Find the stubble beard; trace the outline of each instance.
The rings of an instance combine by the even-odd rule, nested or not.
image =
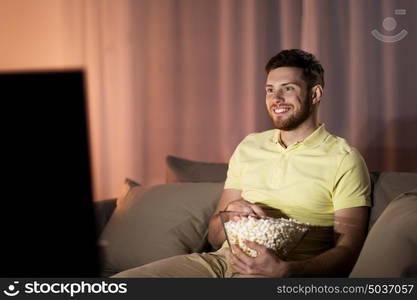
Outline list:
[[[276,119],[272,117],[271,116],[274,127],[280,130],[288,131],[296,129],[298,127],[308,119],[312,112],[312,106],[311,102],[307,100],[307,99],[311,98],[309,94],[301,107],[301,110],[293,114],[289,117],[285,119],[281,119],[281,118]]]

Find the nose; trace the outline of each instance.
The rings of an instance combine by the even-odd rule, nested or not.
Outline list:
[[[279,90],[276,92],[271,96],[273,101],[276,102],[280,102],[285,101],[284,96],[283,98],[282,92],[283,91]]]

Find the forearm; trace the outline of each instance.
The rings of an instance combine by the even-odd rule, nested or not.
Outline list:
[[[212,247],[216,249],[220,248],[226,238],[221,222],[220,215],[216,214],[211,217],[208,230],[208,240]]]
[[[347,247],[343,246],[336,246],[336,247],[310,259],[299,261],[288,261],[288,277],[344,277],[348,276],[356,261],[358,253]]]

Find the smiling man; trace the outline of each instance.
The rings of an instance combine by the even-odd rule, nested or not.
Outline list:
[[[324,70],[312,54],[298,49],[281,51],[266,64],[266,108],[275,129],[249,135],[238,145],[231,158],[223,193],[209,224],[209,242],[217,251],[209,253],[197,253],[172,257],[120,273],[115,277],[268,277],[347,276],[353,267],[365,239],[370,201],[370,183],[368,171],[360,154],[343,139],[332,135],[318,121],[318,109],[324,86]],[[219,211],[234,211],[262,216],[284,216],[311,224],[311,229],[298,246],[285,258],[280,257],[274,252],[256,243],[247,242],[247,246],[257,251],[257,258],[250,257],[236,246],[230,252],[219,216]]]

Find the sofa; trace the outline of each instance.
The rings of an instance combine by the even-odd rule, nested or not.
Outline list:
[[[227,170],[227,163],[212,163],[189,160],[173,156],[166,157],[167,170],[166,183],[154,186],[143,186],[130,179],[126,179],[121,192],[117,198],[98,201],[95,204],[99,236],[100,256],[103,278],[124,270],[146,264],[156,260],[175,255],[213,250],[207,240],[207,231],[209,219],[214,211],[222,192]],[[417,181],[417,173],[391,172],[371,172],[372,192],[372,206],[369,218],[368,234],[358,259],[349,277],[417,277]]]

